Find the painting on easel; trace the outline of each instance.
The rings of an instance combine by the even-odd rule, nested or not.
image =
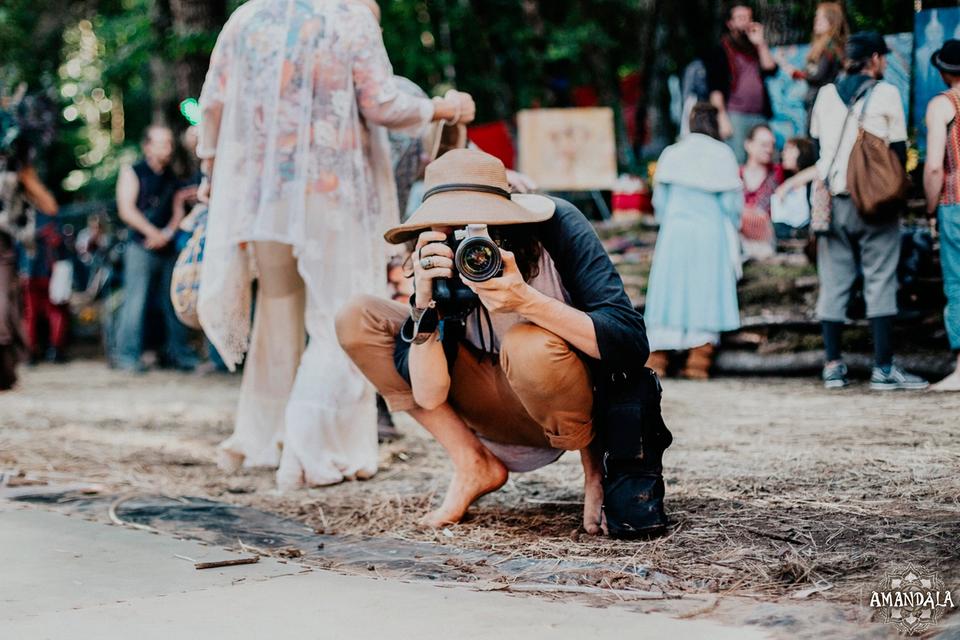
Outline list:
[[[613,111],[608,108],[576,108],[572,109],[540,109],[519,111],[518,116],[520,167],[522,172],[533,178],[542,189],[562,191],[590,191],[611,189],[617,178],[616,152]]]

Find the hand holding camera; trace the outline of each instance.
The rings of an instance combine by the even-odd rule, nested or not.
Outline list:
[[[448,241],[447,234],[429,230],[420,235],[414,257],[415,305],[419,310],[435,304],[442,318],[464,318],[481,302],[490,312],[512,312],[518,310],[528,298],[529,288],[523,279],[512,253],[501,248],[490,236],[486,224],[472,224],[455,232]]]
[[[433,281],[437,278],[453,278],[453,250],[444,242],[447,237],[444,233],[433,231],[425,231],[419,236],[413,256],[413,264],[415,291],[415,306],[419,309],[426,309],[433,300]]]
[[[531,299],[531,294],[535,292],[524,280],[512,252],[499,248],[502,261],[502,272],[500,276],[489,280],[481,281],[471,281],[461,276],[463,283],[474,293],[479,297],[481,304],[492,313],[522,313],[523,309]]]

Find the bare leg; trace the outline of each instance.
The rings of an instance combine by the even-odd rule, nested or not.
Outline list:
[[[960,391],[960,354],[958,354],[956,367],[954,372],[931,387],[930,388],[931,391],[944,392],[953,392]]]
[[[440,507],[423,518],[420,523],[425,526],[437,528],[460,521],[471,504],[480,497],[498,489],[506,482],[508,475],[506,467],[480,441],[448,403],[432,410],[414,409],[409,414],[428,430],[444,448],[450,457],[454,467],[454,474],[444,499]]]
[[[603,497],[602,478],[602,467],[599,455],[588,447],[580,450],[581,461],[584,474],[584,501],[583,524],[584,530],[588,533],[594,535],[602,533],[607,534],[606,525],[602,512]]]

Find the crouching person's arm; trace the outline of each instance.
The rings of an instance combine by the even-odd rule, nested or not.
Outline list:
[[[447,399],[450,387],[450,379],[447,362],[442,343],[432,336],[427,342],[419,345],[412,345],[409,354],[409,365],[412,391],[415,402],[419,407],[429,410],[435,409],[444,403]]]
[[[451,383],[445,349],[435,333],[424,342],[411,345],[409,356],[409,370],[411,387],[416,405],[427,410],[435,409],[446,402]],[[449,247],[443,243],[446,234],[433,231],[428,231],[421,234],[412,258],[413,262],[415,285],[415,307],[420,313],[429,308],[432,302],[432,287],[434,278],[453,278],[453,254]]]

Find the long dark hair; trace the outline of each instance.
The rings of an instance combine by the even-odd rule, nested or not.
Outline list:
[[[795,137],[787,140],[785,145],[792,145],[796,147],[799,153],[797,163],[797,170],[800,171],[816,164],[818,158],[815,144],[810,139],[803,137]]]
[[[839,2],[821,2],[817,7],[817,11],[822,11],[830,24],[831,28],[829,32],[821,35],[815,35],[812,40],[811,47],[806,59],[810,63],[817,63],[824,54],[829,54],[838,58],[843,61],[846,43],[849,36],[849,29],[842,6]]]
[[[535,224],[520,224],[499,226],[491,229],[491,236],[498,241],[501,247],[514,253],[518,268],[523,278],[527,282],[539,275],[540,271],[539,265],[543,250],[542,245],[535,233]]]
[[[690,130],[691,133],[699,133],[707,135],[717,140],[721,140],[719,129],[719,111],[711,103],[702,101],[696,103],[691,109],[689,118]]]

